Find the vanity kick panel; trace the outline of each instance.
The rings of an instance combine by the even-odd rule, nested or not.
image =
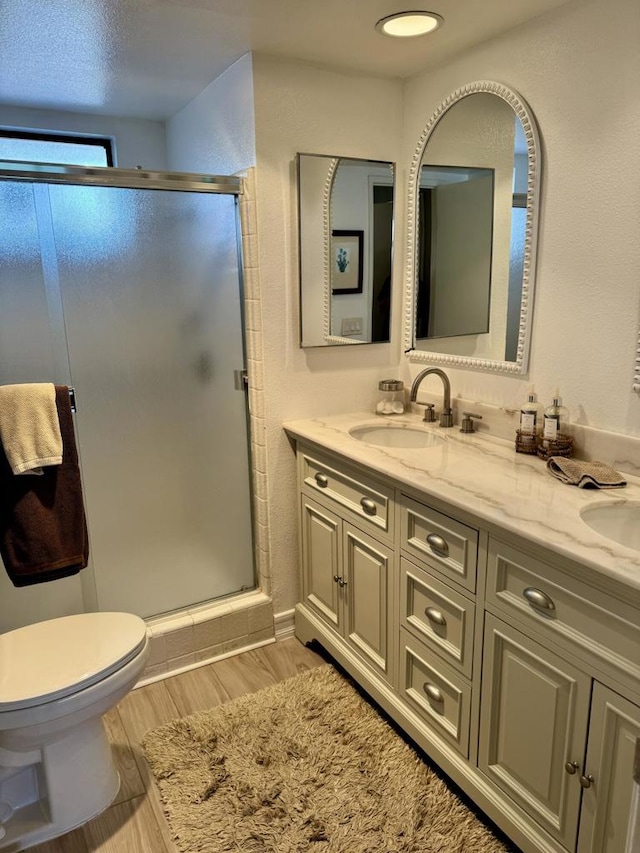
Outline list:
[[[521,622],[523,618],[555,643],[560,636],[569,643],[585,648],[608,664],[636,678],[640,678],[640,625],[637,620],[637,612],[623,602],[615,600],[550,566],[495,539],[490,539],[487,581],[487,602]]]
[[[449,741],[467,758],[469,751],[469,739],[471,692],[470,684],[460,674],[456,672],[403,629],[400,629],[400,682],[399,687],[401,696],[425,722],[429,728],[433,729]]]
[[[470,679],[472,672],[472,664],[475,604],[460,593],[438,580],[407,560],[401,558],[401,626],[440,654]]]
[[[350,469],[337,470],[320,458],[304,453],[300,453],[301,479],[304,485],[313,492],[335,502],[351,513],[378,535],[393,536],[393,489],[353,471],[353,477]]]
[[[401,509],[401,547],[415,558],[426,561],[428,565],[458,583],[471,592],[475,592],[478,545],[478,531],[429,507],[403,495]]]

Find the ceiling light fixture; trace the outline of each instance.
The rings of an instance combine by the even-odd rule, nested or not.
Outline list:
[[[427,34],[436,30],[444,22],[442,17],[435,13],[424,11],[404,11],[383,18],[377,22],[376,29],[383,34],[394,37],[413,37]]]

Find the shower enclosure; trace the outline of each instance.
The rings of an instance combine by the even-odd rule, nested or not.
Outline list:
[[[75,421],[91,549],[90,564],[78,577],[16,590],[0,570],[0,632],[33,621],[83,610],[125,610],[146,617],[188,607],[255,586],[247,398],[243,374],[245,362],[237,197],[240,187],[238,179],[121,170],[39,167],[33,170],[5,162],[0,173],[0,383],[51,382],[74,387],[77,410]]]

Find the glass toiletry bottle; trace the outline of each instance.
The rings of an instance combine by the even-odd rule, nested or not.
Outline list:
[[[403,414],[405,409],[404,394],[404,383],[400,380],[388,379],[380,381],[378,386],[379,392],[378,400],[376,406],[376,413],[385,415],[398,414]]]
[[[561,436],[566,436],[568,428],[569,416],[568,410],[562,405],[562,401],[556,391],[556,396],[554,396],[552,405],[546,408],[544,414],[543,442],[547,447],[550,442],[557,442]]]
[[[540,434],[542,430],[542,417],[541,406],[537,403],[535,394],[531,391],[526,402],[521,406],[519,427],[516,432],[516,452],[532,454],[536,453]]]
[[[535,393],[530,392],[527,401],[522,405],[520,415],[520,434],[523,435],[535,436],[542,431],[541,405],[537,402]]]

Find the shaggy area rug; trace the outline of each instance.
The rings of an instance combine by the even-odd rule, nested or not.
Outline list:
[[[168,820],[178,848],[185,853],[221,853],[226,850],[247,853],[505,853],[509,849],[485,826],[334,668],[326,664],[266,689],[203,712],[173,722],[146,733],[142,746],[158,783]]]

